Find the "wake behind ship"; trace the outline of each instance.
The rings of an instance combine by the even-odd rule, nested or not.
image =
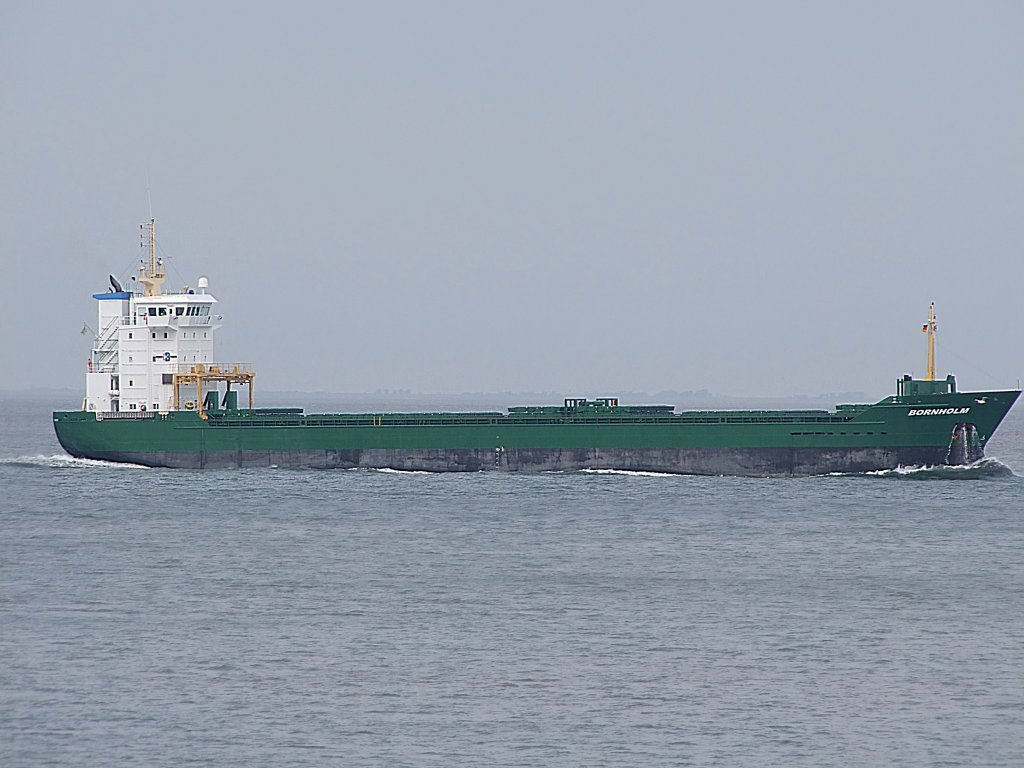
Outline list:
[[[971,463],[983,457],[985,446],[1020,394],[1020,389],[960,393],[954,377],[935,378],[935,305],[922,329],[928,334],[928,374],[924,379],[898,378],[894,395],[873,404],[840,404],[833,410],[677,411],[670,405],[620,405],[616,397],[565,399],[562,405],[512,407],[503,412],[305,414],[301,408],[255,408],[253,394],[255,372],[249,364],[216,362],[213,337],[222,319],[205,278],[177,293],[163,293],[164,272],[155,250],[155,222],[148,222],[149,258],[139,269],[140,290],[124,290],[112,276],[111,290],[93,295],[98,304],[98,329],[89,360],[83,409],[52,414],[60,445],[74,457],[174,468],[268,467],[359,468],[441,471],[547,471],[597,469],[760,476],[862,472],[899,467]],[[239,389],[247,396],[246,407],[239,407]]]

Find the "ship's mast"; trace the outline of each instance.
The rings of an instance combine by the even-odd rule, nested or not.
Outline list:
[[[149,267],[143,266],[139,280],[145,287],[144,296],[158,296],[162,294],[162,284],[165,279],[162,262],[157,260],[155,249],[155,219],[151,218],[148,224]],[[140,228],[145,230],[148,225],[141,225]]]
[[[931,381],[935,381],[935,335],[937,328],[935,312],[935,304],[932,302],[929,309],[929,315],[927,323],[922,326],[922,331],[928,333],[928,371],[925,379]]]

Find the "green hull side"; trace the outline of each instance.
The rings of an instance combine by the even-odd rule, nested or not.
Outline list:
[[[821,411],[702,412],[623,418],[569,417],[544,423],[526,418],[496,414],[395,414],[299,415],[243,411],[217,414],[204,421],[196,413],[126,414],[100,420],[88,412],[55,412],[55,429],[62,445],[74,456],[138,461],[163,466],[206,466],[208,457],[264,454],[280,456],[352,451],[387,457],[393,451],[425,452],[508,451],[555,452],[592,450],[605,457],[639,451],[790,451],[821,457],[822,471],[828,471],[829,456],[844,454],[868,456],[875,449],[880,464],[888,464],[902,456],[944,460],[958,424],[972,424],[980,452],[1020,393],[1012,390],[889,398],[874,405],[834,414]],[[175,462],[173,454],[197,455],[199,460]],[[928,449],[916,455],[912,449]]]

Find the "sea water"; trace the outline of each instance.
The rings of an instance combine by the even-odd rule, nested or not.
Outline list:
[[[1020,407],[1010,414],[979,466],[792,479],[758,479],[591,472],[512,475],[280,470],[189,471],[149,469],[70,459],[57,446],[50,419],[55,397],[0,397],[0,766],[357,765],[361,766],[1024,765],[1024,416]]]

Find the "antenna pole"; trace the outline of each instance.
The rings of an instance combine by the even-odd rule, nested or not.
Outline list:
[[[155,240],[155,219],[151,218],[149,225],[149,239],[150,261],[150,275],[156,275]]]

